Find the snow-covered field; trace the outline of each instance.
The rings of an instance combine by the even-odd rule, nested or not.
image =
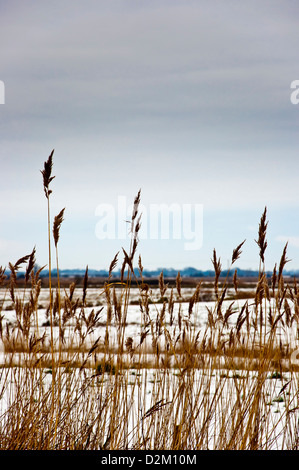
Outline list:
[[[219,362],[217,367],[192,368],[192,382],[193,392],[188,399],[188,404],[198,415],[198,428],[205,426],[205,440],[201,447],[212,449],[221,447],[226,431],[229,436],[237,418],[236,410],[238,406],[248,411],[251,405],[251,397],[256,391],[254,387],[260,382],[255,370],[221,368]],[[183,411],[180,407],[180,398],[178,391],[182,385],[182,375],[177,367],[171,367],[167,370],[154,367],[137,368],[133,367],[123,370],[124,397],[129,411],[126,424],[127,444],[132,443],[140,426],[155,414],[155,405],[159,403],[164,412],[175,413],[177,420]],[[271,370],[263,379],[262,390],[263,399],[260,410],[259,447],[273,449],[292,448],[299,439],[298,389],[299,377],[295,371],[275,375]],[[208,310],[213,310],[214,302],[196,302],[190,317],[188,300],[194,291],[193,289],[182,289],[182,297],[187,301],[174,303],[172,313],[168,309],[168,304],[165,305],[163,325],[175,339],[179,321],[188,328],[191,334],[204,333],[208,320]],[[101,311],[97,324],[90,336],[90,346],[97,339],[104,341],[106,330],[107,308],[101,290],[92,288],[87,291],[85,312],[88,316],[92,310]],[[15,367],[18,356],[21,364],[27,354],[14,352],[14,365],[0,375],[0,409],[1,417],[12,406],[16,398],[14,394],[14,383],[16,382]],[[125,336],[132,338],[134,346],[139,344],[143,326],[144,316],[138,302],[140,292],[136,289],[132,289],[127,314]],[[38,316],[39,334],[50,336],[49,319],[47,315],[48,297],[48,289],[42,289],[39,298]],[[0,301],[2,305],[2,329],[5,333],[6,324],[11,329],[16,321],[16,315],[8,292],[1,290]],[[224,301],[222,309],[224,313],[232,305],[233,312],[230,316],[226,327],[221,330],[224,339],[229,337],[230,329],[235,326],[241,310],[247,300],[236,300],[233,304],[231,300]],[[277,329],[277,344],[284,343],[288,345],[290,354],[299,349],[297,328],[286,330],[282,326]],[[164,304],[155,302],[161,297],[158,289],[152,291],[151,298],[154,302],[149,305],[149,314],[153,325],[160,314]],[[100,387],[109,389],[115,379],[113,374],[103,374],[97,379],[93,379],[92,389],[96,396]],[[112,346],[117,344],[117,324],[112,312],[112,320],[109,326],[109,335]],[[67,323],[65,337],[74,339],[75,317]],[[42,381],[45,387],[51,388],[52,374],[45,369],[42,373]],[[7,364],[11,359],[11,353],[6,351],[2,342],[0,360],[2,364]],[[152,331],[148,327],[147,345],[150,351],[145,356],[151,362],[150,346],[152,341]],[[25,301],[27,292],[21,290],[14,293]],[[213,403],[213,412],[210,417],[207,407]],[[248,306],[252,308],[254,300],[248,298]],[[95,371],[86,369],[86,374],[92,376]],[[58,337],[58,326],[54,327],[54,334]],[[190,448],[195,437],[190,436]],[[36,325],[32,325],[32,332],[36,332]],[[79,370],[73,370],[72,374],[79,374]],[[82,295],[78,289],[77,296]],[[297,360],[294,354],[293,361]],[[292,361],[291,357],[286,361]]]
[[[191,316],[189,312],[189,300],[194,292],[194,288],[183,288],[180,302],[174,301],[172,312],[170,313],[168,303],[166,303],[163,321],[166,328],[171,334],[175,334],[179,321],[181,327],[188,324],[189,331],[194,335],[198,334],[198,341],[204,334],[208,320],[208,312],[215,308],[215,301],[199,301],[194,304]],[[103,341],[106,333],[107,306],[102,289],[88,288],[84,310],[86,317],[93,311],[100,312],[96,327],[89,336],[89,343],[91,346],[98,337],[99,342]],[[135,345],[139,343],[142,330],[141,325],[144,321],[144,314],[139,304],[140,291],[133,287],[130,291],[129,305],[127,310],[125,336],[132,338]],[[299,364],[299,353],[297,360],[296,353],[299,348],[299,337],[296,324],[287,329],[282,326],[277,327],[275,342],[288,346],[291,361]],[[228,337],[231,329],[235,325],[243,306],[248,302],[249,312],[254,312],[254,299],[245,299],[234,300],[224,300],[222,307],[223,316],[230,306],[233,312],[229,317],[226,326],[222,331],[223,338]],[[37,316],[40,336],[50,337],[49,316],[47,310],[49,303],[49,294],[48,289],[42,288],[39,297]],[[4,332],[6,324],[12,327],[16,324],[16,315],[8,292],[0,288],[0,299],[2,322],[2,328]],[[161,313],[163,307],[161,303],[157,302],[160,298],[160,289],[152,289],[150,297],[152,302],[149,306],[150,321],[154,323]],[[109,325],[109,338],[111,346],[117,343],[117,322],[112,308],[111,321]],[[71,338],[74,345],[76,318],[72,318],[66,323],[65,334],[65,341]],[[30,292],[15,289],[15,296],[26,302],[26,297],[29,298]],[[147,328],[148,333],[144,345],[151,345],[151,329]],[[0,340],[0,361],[5,359],[3,344]],[[266,320],[269,310],[269,304],[264,305],[264,317]],[[54,335],[58,337],[58,322],[56,313],[56,322],[54,328]],[[80,299],[83,291],[78,289],[73,297]],[[76,317],[80,317],[80,305],[77,309]],[[34,316],[31,321],[36,325],[36,317]],[[36,332],[36,327],[33,325],[32,332]],[[271,307],[275,310],[274,300]],[[61,294],[63,299],[64,292],[62,289]],[[116,295],[120,297],[120,289]],[[163,344],[163,334],[160,340]]]
[[[192,379],[193,393],[188,394],[189,405],[198,415],[196,422],[198,428],[195,433],[199,434],[203,426],[205,430],[201,448],[213,450],[225,447],[230,438],[232,434],[233,420],[237,420],[236,406],[239,399],[238,390],[242,390],[242,398],[244,402],[248,401],[248,411],[246,404],[241,405],[249,412],[251,401],[249,395],[253,392],[252,388],[257,382],[254,372],[247,373],[242,371],[238,373],[221,369],[213,372],[212,376],[202,370],[195,370]],[[120,424],[124,427],[122,431],[126,437],[126,444],[130,448],[142,426],[143,432],[147,432],[147,425],[156,427],[152,423],[169,416],[172,412],[178,422],[183,411],[183,397],[179,396],[178,391],[182,384],[177,370],[161,371],[154,369],[142,369],[137,371],[132,369],[124,371],[122,380],[124,385],[120,392],[119,400],[122,404],[119,413],[126,413],[126,422]],[[298,377],[287,373],[282,378],[276,379],[269,374],[264,382],[263,393],[267,400],[261,406],[259,429],[259,448],[275,450],[293,448],[294,442],[299,443],[298,390]],[[92,413],[89,409],[91,400],[97,401],[99,394],[108,396],[115,378],[107,373],[105,377],[101,378],[88,387],[88,406],[80,405],[79,417],[84,414],[84,410],[89,413],[89,421],[95,418],[97,410]],[[1,393],[0,412],[1,418],[11,408],[19,397],[14,388],[14,383],[16,379],[15,373],[12,369],[0,375],[0,389],[5,378],[6,385]],[[51,390],[52,375],[45,371],[42,376],[44,390]],[[190,449],[194,448],[194,435],[190,436]],[[242,382],[246,382],[248,388],[246,397],[246,391],[242,389]],[[108,424],[111,411],[110,408],[105,418]],[[75,410],[73,419],[78,421],[78,411]],[[38,400],[39,388],[36,388],[36,400]],[[209,412],[208,405],[214,404]],[[64,381],[62,389],[67,390]],[[155,438],[151,436],[153,447]],[[246,428],[246,415],[243,423]],[[163,410],[162,418],[159,410]],[[224,441],[226,433],[228,441]],[[80,379],[76,379],[80,385]]]

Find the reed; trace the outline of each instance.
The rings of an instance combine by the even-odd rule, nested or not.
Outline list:
[[[52,367],[54,375],[55,376],[54,346],[53,329],[53,316],[52,293],[52,274],[51,243],[51,227],[50,204],[50,195],[52,194],[52,190],[50,188],[50,184],[56,176],[52,176],[53,160],[54,148],[48,158],[44,163],[44,168],[41,172],[43,179],[43,185],[45,196],[47,200],[47,207],[48,229],[48,256],[49,278],[49,307],[51,327],[50,334],[51,332],[51,340],[52,362]]]
[[[261,216],[257,241],[260,266],[259,276],[247,299],[240,297],[240,280],[234,267],[241,254],[245,240],[233,250],[228,274],[223,278],[221,260],[214,249],[211,260],[215,273],[212,289],[213,301],[206,304],[202,299],[205,286],[202,280],[188,294],[179,271],[174,282],[167,280],[161,271],[155,293],[144,275],[138,237],[141,224],[140,204],[141,190],[136,194],[130,223],[131,237],[129,248],[123,247],[110,262],[108,280],[97,292],[97,302],[92,305],[88,265],[82,283],[82,291],[73,281],[63,290],[59,273],[59,240],[65,209],[55,216],[51,232],[50,203],[53,160],[53,150],[42,170],[44,191],[47,201],[49,260],[48,290],[43,289],[41,275],[44,268],[36,268],[36,249],[9,265],[10,276],[0,267],[0,282],[2,298],[0,310],[0,338],[4,357],[0,371],[0,449],[95,449],[99,450],[126,449],[182,449],[298,449],[298,382],[299,366],[293,355],[298,347],[299,315],[299,291],[296,280],[285,280],[283,273],[288,260],[286,244],[279,262],[274,266],[272,277],[267,277],[265,267],[265,253],[267,246],[267,207]],[[137,292],[140,319],[135,329],[130,329],[132,298]],[[55,247],[57,274],[55,291],[51,274],[52,242]],[[121,264],[121,280],[116,282],[113,273],[120,260]],[[22,266],[25,272],[24,287],[20,289],[18,275]],[[8,301],[12,304],[10,310],[4,309]],[[48,298],[41,300],[46,290]],[[43,301],[45,310],[38,308]]]

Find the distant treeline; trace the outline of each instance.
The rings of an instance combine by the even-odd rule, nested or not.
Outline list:
[[[154,270],[143,270],[143,278],[158,278],[162,271],[165,278],[175,278],[179,271],[182,278],[207,278],[216,276],[214,270],[201,270],[191,267],[186,267],[186,268],[178,270],[171,268],[158,268]],[[59,272],[60,277],[69,278],[83,277],[85,274],[85,269],[61,269]],[[259,274],[258,270],[236,268],[238,277],[249,278],[256,278]],[[88,269],[88,277],[96,277],[103,278],[108,277],[109,273],[108,270],[102,270]],[[284,276],[299,277],[299,270],[292,270],[288,271],[284,271]],[[40,274],[40,278],[48,277],[50,271],[43,269]],[[114,278],[119,278],[121,274],[120,270],[116,270],[112,272]],[[228,273],[228,270],[222,270],[220,277],[226,277]],[[18,278],[23,278],[26,274],[20,271],[18,274]],[[57,270],[53,268],[52,273],[53,278],[57,276]],[[273,273],[272,271],[266,271],[267,277],[271,277]],[[136,268],[135,273],[136,277],[141,277],[137,268]],[[230,276],[234,276],[235,268],[229,274]],[[9,275],[10,271],[5,274]]]

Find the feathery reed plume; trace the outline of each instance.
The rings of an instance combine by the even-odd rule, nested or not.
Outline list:
[[[283,270],[285,266],[290,260],[289,259],[288,260],[286,255],[288,243],[286,243],[285,247],[284,247],[280,262],[278,273],[278,283],[280,283],[283,274]]]
[[[124,256],[124,259],[121,271],[121,282],[123,282],[123,278],[126,265],[130,268],[131,272],[133,273],[134,270],[133,267],[131,256],[129,256],[124,248],[122,248]]]
[[[260,249],[260,258],[263,264],[264,262],[264,257],[265,251],[267,247],[266,233],[268,224],[268,221],[266,221],[267,210],[266,206],[260,220],[259,229],[258,236],[259,234],[258,240],[254,240],[258,245]]]
[[[70,293],[69,296],[69,300],[72,301],[74,293],[76,287],[76,283],[74,282],[73,282],[69,285],[69,289]]]
[[[63,219],[65,208],[63,208],[59,213],[59,214],[54,217],[53,228],[53,235],[55,246],[56,248],[58,243],[59,238],[59,234],[61,225],[64,219]]]
[[[163,272],[162,270],[159,276],[159,286],[161,297],[162,298],[163,298],[168,287],[168,286],[169,285],[164,283],[164,277]]]
[[[222,310],[222,305],[225,299],[225,297],[227,290],[227,288],[229,287],[225,286],[223,288],[220,296],[217,303],[216,314],[217,312],[217,318],[218,320],[222,320],[223,319]]]
[[[246,301],[246,302],[242,307],[237,319],[236,324],[236,329],[237,333],[239,332],[242,326],[246,319],[246,316],[244,316],[244,313],[247,307],[248,303],[248,301]]]
[[[130,257],[131,261],[133,261],[138,244],[139,241],[138,236],[139,231],[141,227],[141,221],[140,223],[141,217],[141,215],[140,215],[137,220],[135,226],[133,234],[133,244],[132,242]]]
[[[135,223],[135,219],[137,218],[140,201],[141,190],[139,190],[137,196],[135,197],[131,219],[131,239],[129,255],[124,248],[122,248],[124,256],[124,258],[121,269],[121,282],[123,282],[124,275],[126,266],[128,265],[128,270],[127,274],[128,278],[127,281],[129,286],[131,279],[131,274],[135,275],[133,267],[133,259],[137,248],[138,242],[138,234],[141,227],[140,221],[141,217],[140,215]]]
[[[17,283],[17,272],[22,264],[26,263],[29,259],[31,255],[27,255],[23,257],[22,257],[19,259],[17,261],[14,265],[10,262],[8,264],[9,268],[11,272],[10,279],[11,285],[12,287],[16,285]]]
[[[138,243],[138,234],[140,230],[141,226],[141,219],[142,215],[141,213],[136,221],[135,227],[134,230],[134,240],[136,239]]]
[[[236,294],[238,293],[238,289],[239,283],[237,275],[237,269],[235,269],[233,279],[233,283],[235,290]]]
[[[14,266],[10,261],[8,264],[11,273],[10,275],[10,279],[11,287],[16,286],[17,282],[17,273]]]
[[[196,287],[194,292],[189,301],[188,312],[189,316],[189,318],[193,310],[194,304],[195,304],[199,301],[200,295],[200,291],[202,282],[198,283]]]
[[[17,271],[19,269],[20,265],[26,263],[29,259],[31,255],[27,255],[23,257],[22,257],[19,259],[18,260],[14,265],[14,269]]]
[[[36,248],[34,247],[32,252],[30,256],[29,257],[28,265],[27,266],[25,275],[25,279],[26,285],[29,280],[30,275],[35,265],[35,258]]]
[[[54,149],[53,149],[46,162],[44,162],[44,169],[40,170],[43,176],[43,182],[45,195],[48,200],[48,198],[52,191],[48,188],[51,182],[55,177],[56,176],[51,176],[52,172],[53,163],[53,159]]]
[[[117,264],[119,252],[117,252],[114,258],[110,264],[109,269],[108,281],[109,283],[112,277],[112,272],[115,268]]]
[[[141,214],[137,219],[140,201],[141,190],[139,190],[137,195],[134,200],[133,210],[132,214],[131,223],[131,242],[129,256],[125,253],[125,258],[129,258],[125,261],[127,263],[131,270],[131,273],[134,274],[133,265],[133,261],[139,240],[138,237],[139,231],[141,227]]]
[[[163,399],[161,400],[160,400],[156,403],[148,410],[146,412],[141,418],[142,420],[149,417],[154,413],[160,410],[164,407],[171,403],[171,401],[165,402],[165,400]]]
[[[144,270],[142,263],[141,255],[139,255],[138,260],[138,270],[140,275],[141,281],[142,285],[143,283],[143,268]]]
[[[223,318],[223,325],[228,327],[228,321],[231,315],[235,313],[235,310],[233,309],[234,301],[230,303],[230,304],[226,310],[226,311]]]
[[[218,283],[221,272],[221,266],[220,257],[217,261],[216,251],[214,247],[213,253],[213,257],[211,261],[212,261],[215,273],[214,288],[216,297],[218,300]]]
[[[133,227],[134,221],[138,214],[138,210],[140,202],[141,190],[142,189],[140,189],[137,194],[137,195],[134,200],[133,210],[132,215],[132,233],[133,231]]]
[[[239,260],[239,258],[241,254],[242,253],[241,248],[245,242],[247,240],[245,240],[237,246],[233,251],[231,264],[235,264],[234,263],[238,258]]]

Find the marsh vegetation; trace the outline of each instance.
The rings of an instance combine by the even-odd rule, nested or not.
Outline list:
[[[193,449],[297,449],[299,444],[298,367],[296,352],[298,347],[299,293],[296,279],[286,281],[283,274],[287,260],[287,244],[270,277],[265,274],[265,252],[267,248],[267,209],[262,213],[256,241],[260,259],[259,276],[248,295],[241,289],[235,266],[241,255],[244,240],[232,253],[230,270],[226,278],[221,278],[221,261],[215,249],[211,256],[215,275],[209,290],[209,300],[204,300],[205,286],[201,280],[191,288],[185,288],[179,272],[171,284],[161,273],[156,287],[152,288],[143,276],[142,258],[137,252],[141,217],[139,213],[140,191],[135,198],[131,222],[131,242],[129,247],[112,256],[108,277],[101,287],[89,287],[88,266],[81,286],[72,281],[67,287],[59,277],[59,239],[64,217],[64,208],[51,220],[52,175],[53,151],[44,165],[42,176],[48,216],[49,276],[46,287],[42,287],[42,268],[36,269],[36,250],[9,265],[9,275],[3,266],[0,271],[1,295],[0,328],[1,351],[0,388],[0,449],[134,449]],[[121,262],[121,277],[116,281],[112,272]],[[58,274],[54,281],[51,274],[53,256]],[[17,279],[20,269],[25,273],[21,287]]]

